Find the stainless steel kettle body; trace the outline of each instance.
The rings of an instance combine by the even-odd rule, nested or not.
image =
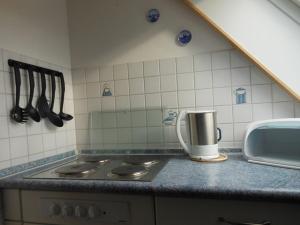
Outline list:
[[[216,121],[216,111],[212,110],[207,111],[181,111],[177,119],[177,135],[180,142],[182,146],[185,150],[192,158],[200,159],[211,159],[219,157],[218,147],[218,143],[221,139],[221,129],[217,128]],[[181,132],[181,119],[185,118],[188,137],[190,143],[185,143],[182,137]]]

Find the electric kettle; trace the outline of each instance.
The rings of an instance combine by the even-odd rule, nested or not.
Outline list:
[[[222,137],[220,129],[216,127],[216,110],[209,110],[207,111],[181,111],[178,116],[176,124],[176,129],[178,138],[180,143],[184,149],[189,155],[193,159],[200,159],[207,160],[214,159],[219,157],[218,144]],[[181,131],[181,121],[184,117],[185,119],[189,143],[185,143],[182,136]]]

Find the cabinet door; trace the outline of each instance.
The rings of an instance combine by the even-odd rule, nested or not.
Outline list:
[[[20,198],[20,194],[19,190],[13,189],[6,189],[2,191],[3,198],[4,216],[5,219],[8,220],[20,221],[21,219],[21,209],[20,202],[21,202]]]
[[[300,204],[273,203],[263,202],[237,201],[189,199],[178,198],[156,197],[156,205],[157,225],[226,225],[226,222],[221,222],[219,218],[223,218],[226,220],[240,224],[244,223],[255,224],[260,224],[264,221],[269,221],[271,225],[291,225],[300,224]]]

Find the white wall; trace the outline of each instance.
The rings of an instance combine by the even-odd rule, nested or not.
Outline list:
[[[67,1],[68,9],[72,64],[73,67],[84,67],[100,65],[114,64],[161,58],[176,57],[185,56],[202,52],[206,52],[230,48],[229,44],[218,34],[209,27],[202,19],[197,17],[181,0],[107,0],[71,0]],[[176,44],[175,39],[176,35],[184,28],[191,30],[193,35],[192,43],[185,47],[181,47]],[[157,23],[151,24],[146,21],[145,17],[146,13],[151,8],[158,8],[161,13],[160,19]]]
[[[272,73],[274,78],[291,93],[300,100],[300,81],[299,77],[300,69],[299,65],[300,51],[300,26],[293,20],[275,6],[270,1],[254,0],[226,0],[222,1],[216,0],[190,0],[199,11],[212,21],[243,49],[265,68]]]
[[[8,0],[0,0],[0,48],[3,48],[26,55],[59,65],[70,67],[70,54],[68,28],[66,9],[66,4],[65,0]]]

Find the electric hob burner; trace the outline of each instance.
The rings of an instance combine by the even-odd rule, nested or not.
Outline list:
[[[141,165],[147,167],[151,166],[159,162],[160,161],[156,159],[152,159],[148,157],[132,157],[127,159],[126,159],[123,161],[127,164],[132,165]]]
[[[120,166],[113,169],[111,171],[109,174],[109,176],[118,177],[125,177],[138,178],[148,173],[145,167],[144,166],[136,165],[126,165],[124,166]]]
[[[54,172],[60,175],[67,175],[71,176],[72,175],[82,175],[87,174],[95,170],[97,166],[95,164],[89,163],[83,163],[81,164],[73,164],[65,166],[63,166],[55,170]]]

